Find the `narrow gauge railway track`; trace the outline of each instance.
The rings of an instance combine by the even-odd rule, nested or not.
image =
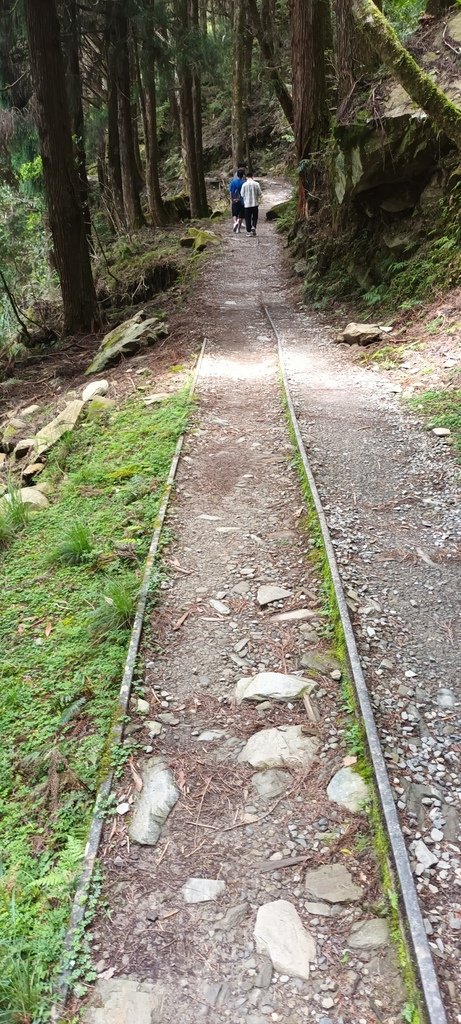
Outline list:
[[[410,944],[428,1024],[446,1024],[447,1019],[434,967],[411,869],[388,778],[378,733],[374,719],[346,602],[325,516],[312,472],[305,451],[290,392],[282,342],[272,312],[262,303],[263,313],[273,332],[278,346],[278,355],[285,399],[291,427],[311,492],[323,538],[347,647],[351,670],[357,693],[357,702],[366,733],[370,757],[400,894],[405,928]],[[84,914],[89,882],[96,857],[103,824],[95,811],[91,832],[91,841],[88,845],[65,949],[71,951],[78,934]],[[133,672],[144,616],[147,592],[147,585],[143,590],[135,622],[120,694],[120,706],[126,710],[129,702]],[[67,969],[62,974],[59,989],[59,1002],[62,1007],[68,994],[69,974]],[[167,494],[171,488],[179,458],[183,439],[180,439],[168,480]],[[205,348],[204,343],[194,381],[196,387],[200,374]],[[107,794],[110,790],[111,778],[102,783],[101,792]],[[157,527],[155,543],[151,547],[151,558],[160,533]],[[124,735],[121,728],[115,740],[120,744]]]

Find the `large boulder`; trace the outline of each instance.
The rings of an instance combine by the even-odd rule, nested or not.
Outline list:
[[[424,111],[416,105],[401,85],[390,77],[371,84],[373,93],[363,98],[355,112],[355,118],[351,116],[354,100],[348,109],[346,123],[338,123],[334,130],[334,147],[332,156],[333,182],[337,202],[341,205],[352,199],[358,199],[369,213],[370,208],[382,209],[391,213],[413,209],[440,161],[440,157],[453,146],[448,139],[439,133]],[[456,47],[459,43],[461,17],[459,11],[447,16],[446,25],[435,19],[429,30],[425,27],[425,40],[421,60],[426,71],[433,76],[448,98],[457,105],[461,106],[461,75],[453,71],[452,63],[445,60],[447,38]]]
[[[168,326],[159,315],[143,320],[140,312],[133,317],[121,324],[105,336],[98,352],[85,372],[87,376],[98,372],[108,365],[118,362],[122,356],[129,356],[153,344],[160,339],[168,335]]]

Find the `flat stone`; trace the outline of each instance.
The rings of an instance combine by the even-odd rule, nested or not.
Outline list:
[[[49,504],[48,498],[38,488],[32,487],[25,487],[20,489],[19,493],[20,499],[24,505],[32,509],[38,510],[47,508]],[[11,502],[11,495],[8,493],[3,496],[2,501],[9,503]]]
[[[143,789],[137,796],[129,832],[131,840],[142,845],[155,846],[160,836],[162,827],[175,804],[179,798],[180,793],[175,784],[171,773],[159,759],[154,759],[146,765],[142,773]]]
[[[305,891],[309,896],[332,903],[354,902],[363,896],[363,888],[355,884],[350,873],[344,865],[339,863],[332,863],[313,870],[307,871],[304,879]]]
[[[423,841],[420,839],[416,841],[414,848],[414,854],[419,863],[426,869],[427,869],[439,862],[436,855],[432,853]]]
[[[20,411],[20,418],[23,419],[33,417],[36,413],[40,412],[40,406],[37,404],[33,404]]]
[[[180,720],[174,713],[170,712],[163,712],[158,715],[159,721],[165,725],[176,726],[180,724]]]
[[[230,608],[225,604],[221,601],[214,599],[210,599],[209,604],[218,614],[226,616],[230,615]]]
[[[144,405],[148,407],[153,405],[158,404],[172,397],[170,392],[160,392],[158,393],[147,396],[143,399]]]
[[[14,448],[13,453],[14,457],[19,460],[26,456],[34,448],[35,442],[35,438],[24,438],[19,441]]]
[[[141,1024],[150,1024],[154,1021],[162,1021],[165,995],[165,991],[163,985],[144,982],[139,982],[132,978],[119,977],[114,979],[106,980],[99,979],[93,987],[90,1004],[84,1008],[82,1018],[83,1024]]]
[[[359,949],[367,949],[376,948],[388,945],[390,941],[388,924],[383,918],[375,918],[364,922],[358,922],[353,925],[347,943],[350,948]]]
[[[242,922],[249,912],[249,903],[243,903],[230,908],[226,913],[223,919],[216,923],[216,930],[227,932],[231,930]]]
[[[148,701],[147,701],[142,698],[137,698],[137,712],[141,714],[145,714],[149,713],[150,709],[150,705]]]
[[[45,467],[43,463],[32,463],[25,467],[22,473],[22,477],[31,479],[39,474],[43,471]]]
[[[369,790],[367,785],[360,775],[350,767],[346,767],[339,770],[333,777],[327,788],[327,794],[329,799],[350,811],[355,813],[361,810],[362,806],[369,798]]]
[[[336,670],[340,671],[340,666],[337,659],[329,655],[313,651],[302,654],[301,661],[301,665],[313,672],[326,675]]]
[[[268,989],[272,981],[273,969],[271,961],[267,959],[260,969],[254,981],[254,987],[261,989]]]
[[[79,418],[85,403],[76,399],[68,402],[64,410],[54,419],[39,431],[36,435],[34,445],[36,455],[40,455],[47,451],[65,434],[73,430]]]
[[[377,325],[373,324],[367,324],[350,322],[343,331],[338,334],[336,340],[350,345],[355,344],[364,346],[380,340],[383,337],[381,328]]]
[[[90,382],[84,389],[81,396],[83,402],[88,402],[96,396],[99,395],[105,396],[109,389],[109,381],[102,379],[101,380]]]
[[[256,948],[258,952],[269,956],[275,970],[282,974],[307,980],[309,976],[309,965],[316,959],[316,948],[314,939],[307,929],[305,929],[294,906],[286,900],[278,900],[261,906],[258,911],[254,931]]]
[[[321,902],[315,902],[307,901],[304,906],[307,912],[313,916],[319,916],[330,917],[334,916],[338,909],[331,905]]]
[[[257,601],[261,607],[277,601],[285,599],[291,596],[291,591],[279,586],[267,584],[259,587],[257,593]]]
[[[303,608],[274,614],[271,621],[278,622],[283,622],[302,621],[318,617],[318,613],[317,613],[311,609]]]
[[[450,709],[454,707],[456,703],[456,699],[455,695],[451,689],[443,687],[438,690],[436,697],[437,702],[438,706],[444,709]]]
[[[198,742],[213,742],[227,735],[224,730],[217,729],[215,730],[206,730],[201,733],[198,737]]]
[[[288,772],[277,769],[270,769],[258,772],[252,776],[252,784],[259,797],[264,800],[271,800],[276,798],[287,790],[292,778]]]
[[[239,762],[247,762],[255,768],[277,768],[287,766],[299,767],[297,766],[309,767],[312,763],[319,744],[318,740],[303,733],[302,726],[282,726],[259,731],[250,737],[238,758]]]
[[[220,880],[196,877],[190,877],[180,891],[184,901],[189,904],[193,904],[207,902],[216,901],[221,894],[225,891],[225,882]]]
[[[310,693],[315,686],[315,682],[302,677],[275,672],[262,672],[251,678],[241,678],[237,684],[235,694],[237,706],[244,701],[263,701],[267,699],[279,701],[290,701],[298,699],[306,693]]]
[[[162,732],[162,723],[156,720],[151,720],[146,722],[146,724],[150,737],[153,738],[160,735]]]
[[[440,427],[436,427],[432,429],[432,433],[436,436],[439,437],[447,437],[451,435],[451,430],[448,428]]]

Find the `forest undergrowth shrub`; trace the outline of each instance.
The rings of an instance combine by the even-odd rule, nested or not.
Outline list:
[[[114,718],[136,596],[173,452],[186,421],[190,401],[184,391],[151,410],[131,400],[104,425],[83,422],[66,446],[63,476],[47,509],[32,513],[20,535],[15,535],[0,558],[0,584],[3,597],[0,624],[0,798],[2,833],[0,840],[0,943],[10,954],[3,959],[0,983],[0,1022],[45,1020],[50,980],[59,957],[94,800],[104,764],[111,758],[106,744]],[[133,472],[124,473],[131,452],[136,452],[136,472],[152,484],[140,494],[132,495]],[[102,558],[80,558],[91,539],[75,532],[78,523],[88,524]],[[106,604],[106,617],[95,633],[90,631],[92,612]],[[70,556],[50,562],[50,553],[64,545]],[[136,558],[125,556],[135,546]],[[158,577],[154,577],[151,593],[155,593]]]
[[[0,265],[5,275],[5,281],[18,307],[26,310],[41,298],[57,296],[57,279],[49,261],[50,239],[45,223],[44,201],[40,193],[32,189],[27,169],[30,165],[24,164],[16,186],[4,183],[0,184]],[[17,336],[21,329],[4,284],[0,280],[0,363],[9,361],[22,348]],[[34,325],[24,317],[26,325],[33,331]]]

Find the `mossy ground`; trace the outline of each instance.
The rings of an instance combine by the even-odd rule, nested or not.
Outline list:
[[[0,799],[2,826],[0,857],[0,956],[2,967],[0,986],[0,1018],[3,1022],[42,1020],[50,981],[60,953],[75,881],[83,853],[90,816],[103,765],[108,760],[107,737],[114,717],[129,636],[128,624],[102,633],[91,631],[92,610],[102,606],[115,582],[127,593],[136,594],[175,444],[187,420],[189,401],[185,391],[150,410],[131,400],[102,423],[85,422],[56,446],[45,474],[57,489],[49,509],[33,514],[2,553],[0,575],[3,599],[0,632],[1,671],[0,708]],[[95,546],[89,558],[71,566],[49,557],[67,530],[79,520],[90,528]],[[25,993],[21,973],[34,983],[29,1012],[18,1017],[18,988]]]
[[[412,399],[409,404],[412,409],[422,414],[427,421],[429,426],[436,427],[444,427],[451,430],[458,461],[461,462],[461,388],[453,388],[442,390],[429,390]]]

